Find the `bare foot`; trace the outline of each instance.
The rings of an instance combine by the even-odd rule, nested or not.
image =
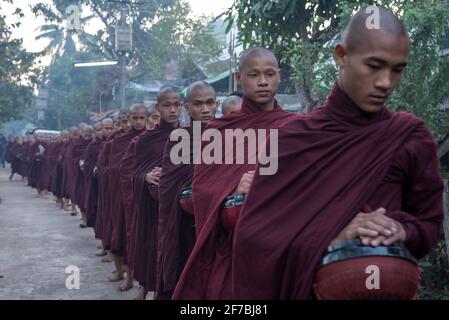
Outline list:
[[[108,262],[112,262],[113,260],[114,259],[110,256],[108,255],[102,259],[102,262],[106,263]]]
[[[107,279],[111,282],[117,282],[123,280],[124,278],[123,274],[117,275],[119,274],[116,274],[112,276]]]
[[[107,253],[105,250],[101,249],[96,252],[96,256],[100,256],[98,257],[102,256],[105,256]]]
[[[124,284],[118,288],[119,291],[124,292],[125,292],[131,289],[132,287],[133,289],[133,284],[126,283]]]
[[[144,287],[140,286],[139,289],[137,296],[133,299],[135,300],[145,300],[146,294]]]

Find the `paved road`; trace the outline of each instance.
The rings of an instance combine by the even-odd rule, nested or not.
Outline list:
[[[113,283],[106,281],[113,269],[112,263],[102,263],[101,258],[95,257],[96,246],[100,243],[94,239],[93,232],[91,228],[79,229],[80,216],[71,217],[68,212],[57,209],[54,201],[48,199],[36,198],[36,191],[28,186],[17,175],[12,182],[8,180],[9,170],[0,168],[0,197],[2,201],[0,205],[0,299],[99,299],[110,299],[123,300],[132,299],[137,293],[137,287],[125,293],[117,291],[118,283]],[[70,275],[75,276],[74,271],[66,275],[66,268],[71,265],[78,266],[80,273],[80,289],[67,289],[66,280]]]

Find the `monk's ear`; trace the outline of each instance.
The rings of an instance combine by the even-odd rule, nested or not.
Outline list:
[[[235,74],[235,79],[237,84],[240,85],[241,85],[241,71],[237,71]]]
[[[160,114],[160,109],[159,104],[156,104],[155,107],[155,108]]]
[[[341,44],[337,44],[335,48],[334,49],[333,54],[334,60],[338,68],[341,69],[345,64],[347,53],[347,49],[345,45]]]

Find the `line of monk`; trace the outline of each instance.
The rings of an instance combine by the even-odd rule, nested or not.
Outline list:
[[[201,81],[189,85],[184,101],[177,89],[166,87],[159,92],[156,106],[150,111],[142,104],[134,104],[127,110],[121,110],[117,120],[106,119],[92,127],[86,124],[75,127],[55,138],[18,138],[8,146],[7,156],[12,168],[11,179],[15,173],[27,178],[29,185],[37,189],[39,197],[47,197],[47,192],[53,193],[60,208],[82,216],[80,227],[91,227],[101,242],[97,255],[115,263],[115,273],[108,279],[114,282],[123,281],[118,290],[128,291],[137,280],[140,287],[137,299],[145,299],[148,292],[153,292],[156,299],[313,299],[314,276],[328,245],[358,238],[366,245],[377,246],[402,242],[417,259],[425,256],[436,243],[443,218],[442,198],[443,186],[433,137],[422,121],[410,113],[391,111],[385,104],[399,83],[408,61],[410,38],[405,26],[392,11],[380,7],[380,29],[367,29],[365,22],[369,15],[363,9],[353,16],[334,50],[334,58],[339,74],[325,104],[311,113],[299,114],[284,111],[275,98],[280,81],[278,61],[272,52],[265,48],[249,48],[242,53],[236,78],[244,97],[229,97],[222,105],[223,117],[216,119],[217,99],[213,86]],[[237,162],[235,152],[232,164],[224,161],[217,163],[195,163],[195,144],[203,151],[210,147],[211,141],[195,141],[194,126],[181,127],[179,121],[182,106],[188,112],[192,124],[200,123],[202,129],[214,129],[224,141],[226,129],[243,130],[278,129],[277,141],[267,137],[266,145],[277,143],[277,172],[272,175],[261,175],[262,163]],[[172,158],[181,129],[190,133],[188,162],[174,162]],[[223,206],[229,197],[245,199],[234,223],[224,223]],[[191,187],[193,212],[189,213],[180,205],[180,197],[185,187]],[[250,148],[248,140],[242,139],[243,151]]]

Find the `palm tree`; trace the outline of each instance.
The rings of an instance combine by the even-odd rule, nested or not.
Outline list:
[[[69,29],[65,23],[64,23],[68,17],[68,14],[63,10],[57,7],[53,9],[46,5],[40,3],[32,7],[32,11],[37,15],[42,14],[48,23],[37,28],[41,33],[35,37],[36,40],[43,39],[49,39],[50,43],[46,46],[46,51],[50,53],[52,57],[52,64],[58,56],[60,57],[66,54],[70,56],[74,55],[77,52],[76,47],[75,40],[92,43],[95,42],[94,37],[81,29]],[[80,18],[81,27],[82,26],[95,16],[93,15]]]

